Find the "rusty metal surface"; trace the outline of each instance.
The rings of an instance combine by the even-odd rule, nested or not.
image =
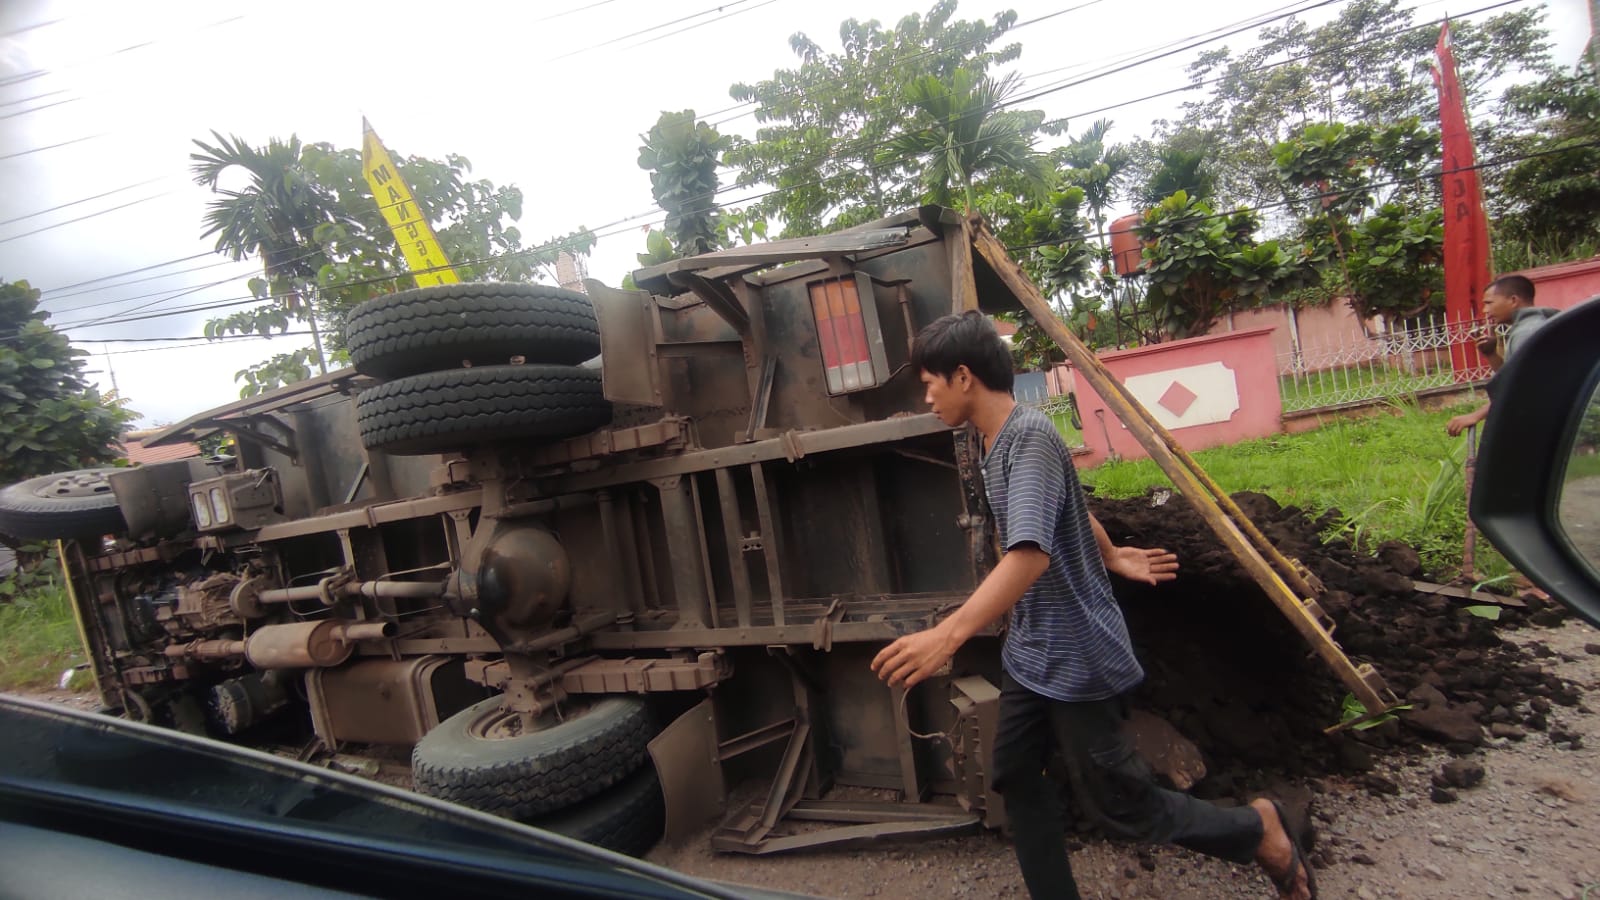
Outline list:
[[[253,535],[256,542],[269,542],[308,535],[333,532],[343,528],[373,527],[422,517],[474,510],[483,505],[482,488],[473,488],[453,493],[408,500],[376,503],[359,509],[320,516],[312,516],[291,521],[265,526]]]
[[[630,360],[635,363],[602,368],[603,393],[607,400],[659,407],[663,401],[660,372],[656,356],[657,335],[653,320],[650,295],[641,291],[618,290],[593,279],[585,279],[584,287],[593,304],[599,325],[603,359]]]
[[[988,767],[998,728],[999,688],[978,675],[951,679],[949,686],[950,703],[956,709],[957,719],[953,731],[954,758],[957,782],[956,799],[963,808],[979,816],[987,827],[997,829],[1006,825],[1004,799],[993,787],[988,775]]]
[[[439,722],[483,696],[482,690],[465,679],[460,660],[441,655],[429,655],[398,660],[368,659],[334,669],[312,669],[306,673],[306,690],[315,732],[330,748],[345,742],[404,745],[416,742]]]
[[[797,802],[788,812],[788,817],[799,820],[861,823],[791,835],[762,834],[759,838],[742,839],[737,831],[718,832],[711,841],[716,850],[754,855],[767,855],[811,849],[841,849],[874,845],[885,841],[955,836],[977,831],[980,823],[977,817],[958,808],[929,804],[887,804],[811,800]],[[758,820],[763,811],[758,804],[736,814],[735,821],[741,825],[752,819]]]
[[[717,652],[703,652],[693,659],[671,659],[636,658],[618,659],[596,658],[566,671],[562,678],[562,688],[572,694],[586,693],[590,694],[613,693],[639,694],[650,692],[697,691],[715,686],[732,674],[732,668],[724,654]]]
[[[155,446],[172,442],[181,438],[198,439],[214,432],[222,420],[271,412],[297,404],[344,393],[372,383],[372,379],[362,376],[353,369],[342,369],[322,375],[203,412],[168,427],[152,435],[144,441],[144,446]]]
[[[657,448],[668,451],[687,447],[692,440],[689,419],[671,415],[652,424],[623,428],[607,428],[554,444],[531,448],[526,455],[527,460],[535,466],[561,465],[581,460],[599,458],[644,449]]]
[[[664,293],[673,293],[672,277],[685,273],[725,268],[758,267],[828,255],[866,251],[902,246],[908,241],[911,222],[899,227],[861,230],[852,229],[832,234],[773,241],[685,258],[637,270],[633,274],[635,283],[641,287]]]
[[[726,788],[719,758],[714,705],[708,698],[677,718],[649,743],[648,750],[660,782],[666,809],[665,840],[676,844],[698,831],[699,826],[723,813]]]

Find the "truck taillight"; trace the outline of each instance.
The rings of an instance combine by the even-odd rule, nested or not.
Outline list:
[[[812,282],[808,286],[828,393],[840,394],[876,387],[888,379],[888,369],[883,338],[870,281],[867,276],[860,274]],[[868,293],[863,303],[863,286]]]

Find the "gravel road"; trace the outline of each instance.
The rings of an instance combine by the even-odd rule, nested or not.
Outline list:
[[[1319,834],[1314,858],[1321,896],[1361,898],[1580,898],[1588,886],[1591,900],[1600,896],[1600,715],[1594,708],[1600,680],[1600,631],[1571,619],[1556,628],[1524,628],[1508,636],[1541,657],[1540,665],[1582,687],[1585,699],[1575,707],[1554,707],[1547,732],[1511,728],[1471,755],[1458,759],[1434,747],[1410,749],[1413,755],[1382,758],[1365,776],[1312,778],[1300,786],[1313,792],[1312,812]],[[807,853],[773,859],[713,854],[703,834],[679,847],[658,847],[648,859],[689,874],[837,898],[1025,897],[1008,842],[998,835],[988,834],[865,850]],[[1179,849],[1154,849],[1092,839],[1075,843],[1072,864],[1084,896],[1109,900],[1136,898],[1266,898],[1274,895],[1269,883],[1255,871],[1218,863]],[[1473,764],[1482,768],[1483,779],[1470,788],[1452,787],[1435,799],[1433,776],[1448,762],[1457,762],[1458,781],[1470,781]]]

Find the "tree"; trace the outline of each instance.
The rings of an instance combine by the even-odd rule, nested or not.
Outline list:
[[[967,211],[977,209],[974,181],[982,175],[1004,171],[1016,172],[1043,186],[1043,167],[1033,151],[1033,135],[1043,118],[1039,114],[1005,110],[1002,106],[1018,84],[1014,73],[998,82],[958,67],[947,81],[931,75],[918,76],[906,89],[906,99],[917,113],[906,121],[902,131],[884,144],[877,154],[878,166],[901,170],[914,178],[919,171],[928,201],[949,206],[957,189]]]
[[[1016,59],[1022,50],[1018,43],[991,49],[1017,21],[1014,11],[997,14],[992,23],[953,20],[956,0],[937,0],[926,15],[911,14],[886,31],[877,21],[846,20],[840,27],[841,53],[827,53],[804,32],[793,35],[789,44],[801,61],[797,68],[776,71],[770,80],[735,84],[729,92],[735,101],[754,103],[759,127],[754,140],[737,140],[724,156],[725,163],[738,169],[738,187],[770,186],[774,192],[753,202],[746,210],[751,217],[782,221],[784,236],[810,235],[863,223],[915,205],[926,188],[895,161],[881,162],[878,151],[917,111],[906,89],[924,75],[949,85],[957,69],[982,77],[992,65]]]
[[[295,137],[253,148],[240,138],[213,134],[216,143],[195,142],[200,152],[191,155],[194,180],[222,195],[209,206],[204,236],[217,235],[217,251],[238,259],[260,255],[264,277],[250,280],[249,288],[262,305],[207,323],[206,335],[285,332],[293,321],[321,323],[335,362],[343,362],[342,324],[349,311],[365,300],[416,285],[363,176],[359,149],[338,149],[327,143],[304,145]],[[462,280],[533,281],[552,266],[561,250],[585,254],[594,243],[587,229],[526,249],[514,222],[521,216],[522,192],[517,188],[469,178],[470,161],[454,154],[441,161],[411,156],[396,158],[396,164]],[[305,347],[237,372],[242,396],[308,377],[318,354]],[[238,191],[221,188],[224,173],[236,168],[249,175],[248,185]]]
[[[1600,136],[1600,90],[1591,64],[1586,60],[1570,72],[1555,72],[1538,82],[1508,89],[1502,105],[1508,133],[1495,135],[1488,144],[1496,157],[1520,160],[1501,169],[1486,197],[1495,225],[1496,248],[1501,270],[1522,268],[1600,253]]]
[[[1139,209],[1146,210],[1182,190],[1194,200],[1208,200],[1215,192],[1215,180],[1206,163],[1210,151],[1207,135],[1194,129],[1188,129],[1171,135],[1160,144],[1140,139],[1130,150],[1129,178],[1134,184],[1131,197]]]
[[[1109,120],[1100,118],[1063,148],[1052,154],[1052,159],[1059,165],[1066,167],[1065,176],[1067,182],[1083,189],[1085,205],[1102,247],[1106,246],[1106,211],[1113,205],[1122,186],[1132,159],[1130,151],[1122,145],[1108,145],[1105,140],[1113,123]]]
[[[1258,306],[1279,290],[1295,286],[1309,274],[1299,257],[1274,239],[1257,243],[1253,237],[1261,225],[1257,215],[1244,210],[1218,215],[1206,201],[1193,200],[1180,190],[1148,212],[1136,231],[1146,243],[1143,253],[1150,308],[1161,330],[1177,338],[1203,335],[1225,314]]]
[[[1315,29],[1296,19],[1261,30],[1258,44],[1238,54],[1224,48],[1204,53],[1188,69],[1191,79],[1208,85],[1208,98],[1186,104],[1180,126],[1164,122],[1160,137],[1171,140],[1191,129],[1207,134],[1210,170],[1217,179],[1219,193],[1229,202],[1257,205],[1289,199],[1287,185],[1273,173],[1272,148],[1308,124],[1341,122],[1377,126],[1414,118],[1437,121],[1437,101],[1430,71],[1439,30],[1437,23],[1417,24],[1414,9],[1403,8],[1398,0],[1353,0],[1330,22]],[[1465,94],[1471,103],[1508,72],[1543,73],[1549,48],[1541,8],[1502,13],[1480,22],[1452,22],[1453,40]],[[1437,146],[1424,163],[1437,164]]]
[[[667,214],[664,230],[678,256],[691,256],[712,251],[723,245],[722,222],[716,203],[720,155],[731,142],[712,127],[697,120],[693,109],[678,112],[663,112],[648,133],[642,136],[638,165],[650,173],[652,193],[657,203]]]
[[[1438,205],[1419,195],[1431,193],[1419,168],[1438,143],[1438,136],[1413,118],[1382,126],[1313,123],[1274,147],[1274,164],[1291,192],[1300,191],[1291,207],[1299,218],[1298,227],[1304,261],[1325,270],[1318,291],[1323,300],[1343,296],[1363,319],[1379,312],[1406,318],[1443,305],[1441,256],[1442,214]],[[1377,205],[1379,194],[1402,198]]]
[[[84,379],[83,351],[72,348],[66,337],[45,324],[50,314],[37,308],[40,295],[27,281],[7,282],[0,279],[0,424],[0,485],[8,485],[32,477],[107,463],[120,456],[115,446],[126,424],[137,416],[114,399],[101,395]]]

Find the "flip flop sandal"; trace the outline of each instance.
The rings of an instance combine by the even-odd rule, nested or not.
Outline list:
[[[1311,900],[1316,900],[1318,894],[1313,870],[1309,862],[1308,850],[1302,846],[1302,839],[1291,826],[1288,818],[1281,804],[1275,800],[1271,800],[1282,827],[1291,845],[1291,859],[1287,870],[1282,877],[1269,877],[1281,896],[1293,891],[1297,872],[1304,871],[1306,878],[1306,884]]]

